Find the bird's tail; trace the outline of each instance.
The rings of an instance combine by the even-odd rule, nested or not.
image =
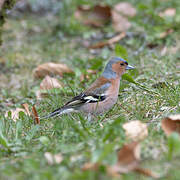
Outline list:
[[[60,115],[70,113],[76,110],[72,109],[74,108],[66,107],[62,107],[60,108],[59,108],[55,110],[46,116],[39,118],[42,119],[48,119],[48,118],[60,116]]]

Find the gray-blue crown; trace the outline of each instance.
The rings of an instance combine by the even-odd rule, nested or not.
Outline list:
[[[116,73],[112,70],[112,65],[115,63],[121,61],[126,62],[128,62],[123,59],[119,57],[112,57],[109,61],[105,67],[104,72],[103,71],[102,76],[108,79],[115,78],[116,77]]]

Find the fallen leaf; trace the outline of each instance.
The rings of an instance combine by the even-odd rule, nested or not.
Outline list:
[[[162,56],[166,55],[168,49],[167,46],[165,46],[161,49],[160,54]]]
[[[176,12],[176,9],[174,8],[168,8],[162,12],[159,13],[160,18],[161,17],[164,17],[169,16],[170,17],[175,16]]]
[[[134,169],[139,165],[140,159],[140,147],[138,142],[132,142],[132,143],[125,145],[119,150],[117,154],[118,158],[118,163],[112,166],[107,166],[107,169],[108,173],[112,174],[117,173],[126,173]],[[100,165],[99,163],[85,163],[82,169],[85,170],[98,170],[98,169]]]
[[[45,158],[47,161],[49,165],[58,164],[60,164],[62,162],[63,158],[62,154],[60,153],[53,155],[53,154],[49,152],[45,152],[44,154]]]
[[[62,162],[63,158],[62,154],[60,153],[54,155],[54,159],[56,164],[60,164]]]
[[[44,154],[45,158],[47,161],[49,165],[53,165],[54,161],[53,155],[49,152],[45,152]]]
[[[36,124],[40,124],[40,122],[36,109],[34,105],[32,108],[33,115],[35,120],[34,123]]]
[[[131,23],[129,22],[128,17],[132,17],[136,15],[136,9],[130,4],[126,2],[121,2],[117,4],[116,4],[112,10],[111,12],[112,14],[112,23],[114,30],[118,32],[122,32],[127,30],[131,27]]]
[[[140,168],[142,167],[137,167],[137,169],[136,167],[134,171],[140,174],[144,174],[143,175],[151,177],[156,179],[161,177],[152,171],[148,169]]]
[[[118,176],[118,175],[123,173],[127,173],[134,170],[138,167],[139,167],[140,159],[140,146],[138,142],[132,142],[132,143],[125,145],[119,150],[117,154],[118,158],[118,162],[114,165],[112,166],[108,166],[107,169],[108,174],[112,176]]]
[[[77,10],[75,11],[74,15],[76,18],[77,19],[84,24],[87,25],[95,27],[101,27],[105,24],[109,22],[111,17],[111,8],[109,6],[97,5],[93,7],[87,6],[87,5],[85,6],[79,6]]]
[[[118,158],[118,162],[115,165],[111,166],[107,166],[107,171],[111,174],[122,173],[126,173],[133,170],[137,167],[139,166],[140,158],[140,147],[138,142],[132,142],[132,143],[125,145],[119,150],[117,154]],[[83,167],[83,170],[98,170],[98,169],[100,165],[99,163],[85,163]]]
[[[46,90],[54,88],[62,88],[62,83],[61,85],[59,81],[58,80],[58,79],[50,77],[51,76],[46,75],[44,79],[42,81],[40,85],[40,89],[42,90]]]
[[[120,173],[118,171],[118,166],[114,165],[112,166],[107,166],[106,170],[108,175],[114,177],[119,177],[120,175]]]
[[[97,43],[97,44],[89,46],[90,50],[91,49],[103,48],[104,46],[111,45],[118,42],[126,36],[126,34],[127,33],[123,32],[106,41]]]
[[[117,152],[118,162],[114,165],[110,166],[104,165],[106,168],[107,174],[114,177],[118,177],[121,175],[119,174],[127,173],[133,171],[137,172],[141,174],[155,178],[159,178],[155,173],[148,169],[141,168],[140,165],[140,146],[139,142],[135,141],[125,145]],[[98,171],[101,164],[97,163],[85,163],[82,169],[85,170],[91,170]]]
[[[142,140],[143,139],[148,136],[148,132],[147,125],[145,123],[141,123],[143,122],[136,120],[138,121],[133,121],[123,124],[123,129],[124,127],[127,138],[132,139],[136,141]]]
[[[99,168],[99,164],[97,163],[93,163],[87,162],[89,163],[85,163],[82,168],[82,170],[86,171],[87,170],[98,170]]]
[[[132,170],[139,165],[140,159],[140,146],[138,142],[132,142],[132,143],[125,145],[118,151],[118,162],[117,164],[121,173],[125,173],[130,171]]]
[[[80,82],[85,81],[83,80],[89,79],[89,76],[84,74],[81,74],[80,78]]]
[[[35,94],[36,94],[37,101],[38,100],[42,100],[43,98],[47,98],[49,96],[49,92],[45,91],[48,90],[49,90],[53,88],[62,88],[63,86],[63,84],[58,81],[58,79],[50,77],[51,76],[46,75],[44,79],[42,81],[40,85],[40,90],[37,90]]]
[[[6,111],[5,115],[6,119],[8,117],[8,113],[11,112],[11,116],[12,120],[16,122],[19,118],[19,113],[22,112],[24,112],[27,116],[28,114],[27,113],[24,109],[20,108],[16,108],[15,110]]]
[[[161,33],[159,36],[160,39],[163,39],[164,38],[173,32],[175,31],[173,29],[170,29],[166,30],[166,31]]]
[[[49,62],[50,63],[45,63],[40,65],[33,70],[34,77],[37,78],[41,78],[46,76],[47,75],[58,75],[62,76],[65,73],[72,73],[73,71],[65,64],[61,64]]]
[[[23,103],[22,105],[26,112],[28,116],[31,116],[31,114],[29,110],[29,105],[27,103]]]
[[[113,9],[113,11],[115,11],[125,16],[132,17],[134,17],[136,14],[136,10],[130,3],[126,2],[121,2],[117,4],[116,4]]]
[[[140,146],[138,142],[136,141],[135,141],[131,143],[123,146],[119,151],[118,154],[118,161],[116,165],[109,167],[108,168],[108,173],[112,174],[111,175],[116,177],[118,174],[127,173],[131,171],[134,171],[144,175],[149,176],[155,178],[160,178],[155,173],[148,169],[141,168],[140,165]]]
[[[162,128],[167,136],[169,136],[171,133],[176,132],[180,134],[180,114],[176,114],[178,115],[172,115],[168,117],[166,117],[162,120],[161,124]]]
[[[122,32],[128,30],[131,26],[131,24],[126,17],[124,17],[118,13],[116,12],[112,12],[112,19],[113,23],[112,25],[115,31],[118,32]]]

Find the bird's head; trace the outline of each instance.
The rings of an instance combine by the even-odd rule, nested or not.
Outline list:
[[[117,78],[115,77],[123,75],[126,71],[126,70],[133,69],[134,69],[134,67],[127,64],[129,63],[123,59],[119,57],[114,57],[110,59],[106,66],[102,75],[104,77],[109,79],[113,78]]]

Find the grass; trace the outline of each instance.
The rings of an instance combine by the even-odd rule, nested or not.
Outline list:
[[[142,166],[151,169],[160,174],[161,179],[179,179],[180,140],[175,136],[167,138],[161,128],[161,122],[162,118],[171,114],[176,114],[180,112],[180,97],[179,74],[179,53],[180,43],[178,27],[180,23],[179,18],[178,0],[171,2],[149,1],[145,4],[141,1],[131,1],[136,7],[138,11],[138,15],[132,19],[133,24],[126,38],[122,40],[118,43],[121,47],[119,51],[113,46],[112,48],[104,47],[103,49],[91,51],[83,46],[83,42],[87,41],[92,43],[95,42],[99,35],[110,35],[114,34],[111,25],[107,26],[103,29],[105,33],[100,30],[82,26],[75,20],[73,16],[68,16],[67,20],[71,19],[70,23],[65,23],[63,20],[59,29],[59,16],[49,15],[40,17],[37,15],[24,15],[14,18],[9,18],[4,26],[3,41],[3,45],[0,52],[0,105],[1,109],[0,122],[0,179],[6,180],[17,179],[44,179],[114,179],[106,175],[105,167],[101,167],[98,172],[94,171],[82,171],[81,167],[87,162],[101,162],[104,164],[113,165],[117,161],[116,150],[122,147],[127,142],[122,125],[126,122],[134,120],[139,120],[147,124],[149,133],[148,137],[141,142],[142,150],[141,154],[142,160]],[[128,73],[134,79],[136,83],[131,83],[124,79],[121,81],[121,85],[118,102],[109,112],[102,116],[97,116],[92,124],[88,123],[83,115],[79,114],[65,115],[59,118],[42,120],[40,125],[34,125],[33,119],[27,116],[23,113],[20,113],[20,117],[16,123],[9,117],[4,117],[5,112],[16,107],[21,107],[22,103],[27,102],[31,106],[35,103],[39,115],[42,116],[47,114],[67,101],[73,96],[82,91],[92,83],[101,72],[109,57],[119,53],[127,57],[129,63],[135,66],[137,69]],[[75,71],[74,75],[67,75],[60,79],[65,85],[64,89],[60,90],[54,90],[49,92],[49,97],[39,102],[37,102],[35,93],[39,87],[41,80],[34,79],[32,71],[38,65],[49,61],[65,63]],[[47,152],[54,154],[62,153],[63,161],[59,164],[50,165],[43,155]],[[169,7],[176,8],[176,16],[163,21],[156,15],[161,11]],[[97,70],[97,75],[90,75],[90,79],[85,82],[80,82],[80,77],[81,73],[86,73],[86,69],[93,69]],[[152,179],[147,177],[132,172],[121,176],[122,179]],[[175,31],[162,39],[159,38],[159,34],[172,27]],[[69,11],[73,10],[77,4],[68,1],[70,7]],[[163,47],[167,47],[167,51],[165,55],[162,54]],[[166,85],[161,87],[161,81]],[[152,91],[158,93],[153,95]],[[113,0],[113,5],[117,2]],[[110,1],[104,1],[106,4]],[[178,49],[174,52],[174,48]]]

